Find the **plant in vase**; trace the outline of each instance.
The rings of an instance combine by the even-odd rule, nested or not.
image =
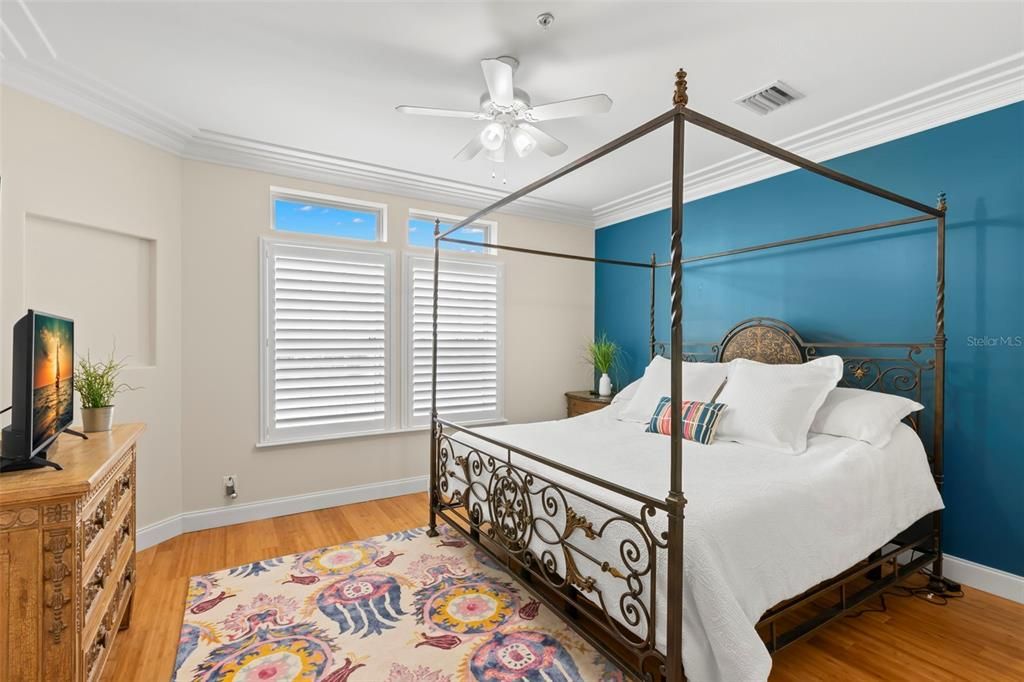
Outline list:
[[[602,333],[598,337],[588,344],[586,351],[586,360],[601,374],[598,384],[598,394],[603,397],[611,396],[612,386],[609,373],[615,365],[620,349],[616,343],[608,338],[606,334]]]
[[[86,432],[111,431],[114,398],[120,393],[126,390],[136,390],[136,388],[118,380],[121,371],[126,365],[125,359],[115,360],[113,350],[106,361],[92,362],[88,353],[85,357],[79,356],[73,379],[74,390],[79,393],[83,416],[83,430]]]

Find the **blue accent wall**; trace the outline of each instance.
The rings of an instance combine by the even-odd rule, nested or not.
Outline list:
[[[1024,576],[1024,252],[1024,103],[1018,103],[831,160],[828,166],[931,205],[939,191],[947,192],[946,334],[948,338],[945,415],[945,549],[949,554]],[[934,223],[928,222],[894,229],[688,265],[684,275],[684,333],[688,339],[717,339],[733,324],[747,317],[768,316],[788,321],[808,340],[929,341],[934,335],[936,249]],[[684,204],[684,254],[689,256],[902,217],[914,212],[800,170]],[[640,269],[602,265],[596,269],[595,333],[605,332],[624,347],[627,355],[618,384],[641,375],[648,358],[649,274]],[[661,262],[668,259],[669,211],[665,210],[603,228],[596,232],[596,256],[646,261],[654,251]],[[668,340],[667,268],[658,275],[658,339]],[[688,136],[706,134],[690,126]]]

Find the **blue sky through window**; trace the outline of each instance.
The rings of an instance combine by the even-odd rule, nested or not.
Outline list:
[[[379,214],[372,210],[363,210],[311,203],[297,199],[274,198],[274,225],[277,230],[364,240],[377,240],[379,233],[378,226]]]
[[[408,240],[410,245],[428,248],[433,248],[433,235],[434,221],[426,218],[410,217],[408,224]],[[474,225],[462,228],[450,236],[479,243],[486,241],[487,231],[485,227]],[[473,253],[485,253],[485,247],[445,242],[441,242],[441,249],[446,250]],[[442,233],[451,228],[454,223],[441,222],[441,229]]]

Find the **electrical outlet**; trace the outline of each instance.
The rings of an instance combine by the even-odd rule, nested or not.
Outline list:
[[[236,475],[231,474],[223,476],[223,482],[226,496],[232,499],[236,499],[238,496],[237,487],[238,489],[238,480]]]

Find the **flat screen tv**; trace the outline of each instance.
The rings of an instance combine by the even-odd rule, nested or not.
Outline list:
[[[12,399],[12,424],[3,430],[2,470],[30,468],[54,464],[45,460],[45,452],[61,432],[70,425],[73,417],[74,335],[74,324],[72,320],[55,315],[30,310],[15,324],[13,344]]]

